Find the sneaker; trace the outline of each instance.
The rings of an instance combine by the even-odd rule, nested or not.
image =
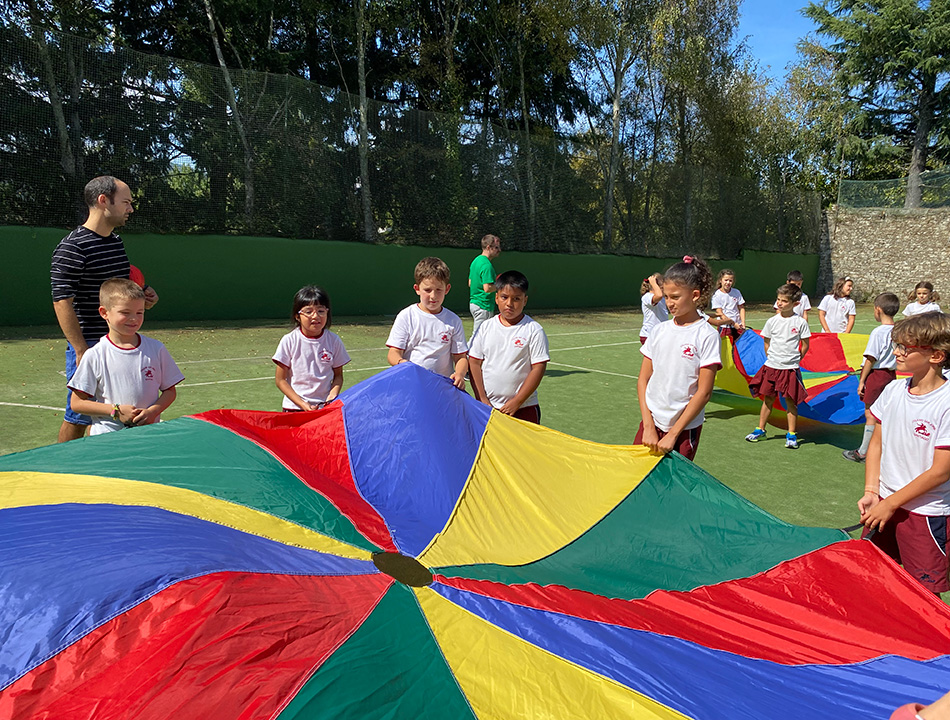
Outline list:
[[[786,442],[785,447],[789,449],[798,449],[799,445],[797,435],[792,433],[786,433]]]
[[[744,440],[751,442],[756,442],[765,437],[766,433],[764,430],[757,427],[754,431],[746,436]]]
[[[864,463],[866,459],[865,455],[860,454],[858,450],[846,450],[842,452],[843,457],[848,460],[859,463]]]

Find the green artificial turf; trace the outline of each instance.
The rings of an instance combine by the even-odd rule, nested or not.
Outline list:
[[[803,421],[799,451],[784,448],[784,430],[770,427],[768,439],[752,445],[743,438],[755,426],[760,403],[717,391],[709,404],[696,463],[743,496],[786,521],[801,525],[843,527],[857,522],[856,502],[863,488],[863,466],[843,460],[841,450],[858,446],[863,427],[838,427]],[[641,318],[634,310],[534,314],[549,335],[552,359],[539,390],[543,424],[566,433],[602,443],[627,444],[633,440],[640,418],[635,385],[641,358],[637,333]],[[165,419],[222,407],[279,410],[281,395],[274,384],[274,367],[270,358],[281,336],[290,329],[285,323],[251,321],[231,324],[148,323],[142,331],[164,342],[186,376]],[[62,373],[65,342],[56,327],[0,328],[0,455],[55,442],[66,391]],[[353,360],[344,371],[347,388],[387,367],[385,343],[392,317],[336,318],[333,329],[341,336]],[[860,306],[855,332],[867,333],[875,326],[870,306]],[[747,318],[750,327],[762,328],[772,309],[764,307],[750,308]],[[817,311],[809,324],[818,331]],[[463,318],[468,332],[471,318]]]

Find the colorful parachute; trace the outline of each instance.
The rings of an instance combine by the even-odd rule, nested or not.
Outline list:
[[[808,400],[799,406],[799,414],[803,417],[831,424],[846,425],[865,423],[864,406],[857,394],[858,378],[856,374],[863,362],[863,354],[869,336],[854,334],[816,333],[811,335],[809,349],[801,365],[803,380],[808,393]],[[723,366],[716,378],[716,386],[740,396],[752,397],[747,385],[765,362],[764,341],[757,331],[746,331],[733,343],[730,338],[723,338],[721,350]]]
[[[682,718],[884,718],[898,704],[936,699],[950,686],[950,612],[868,542],[848,539],[841,531],[790,526],[755,507],[679,456],[655,457],[640,447],[604,447],[491,412],[443,379],[405,363],[355,387],[321,412],[285,414],[224,410],[0,458],[0,717],[20,719],[237,718]]]

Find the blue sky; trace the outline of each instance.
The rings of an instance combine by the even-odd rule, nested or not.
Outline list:
[[[737,40],[744,37],[752,56],[757,59],[765,71],[767,65],[772,67],[767,72],[772,77],[778,79],[784,77],[786,65],[796,59],[796,42],[815,28],[811,20],[803,16],[800,11],[808,4],[807,0],[743,0],[740,6],[740,22]]]

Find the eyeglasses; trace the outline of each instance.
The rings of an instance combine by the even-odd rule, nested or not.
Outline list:
[[[317,309],[311,310],[306,310],[306,309],[298,311],[298,315],[302,315],[309,318],[322,317],[326,317],[328,314],[328,310],[322,307]]]
[[[893,351],[898,354],[905,355],[914,350],[933,350],[932,346],[920,346],[906,345],[898,343],[892,343]]]

